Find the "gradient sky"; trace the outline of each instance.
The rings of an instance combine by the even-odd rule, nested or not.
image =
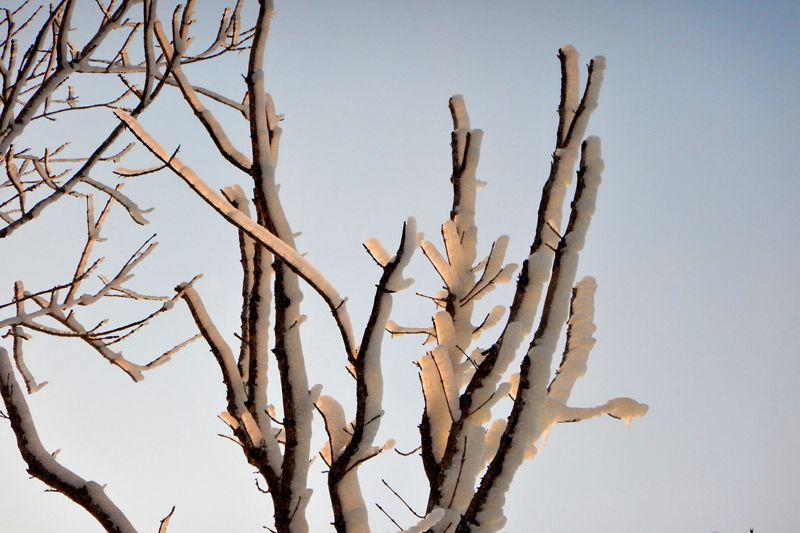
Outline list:
[[[559,86],[558,47],[570,43],[587,59],[601,53],[609,62],[599,105],[588,130],[602,138],[606,171],[579,274],[597,277],[597,345],[572,397],[574,405],[595,405],[620,395],[650,404],[650,413],[627,429],[609,417],[555,428],[544,451],[518,473],[507,504],[508,531],[650,533],[800,532],[800,466],[798,304],[800,182],[795,156],[800,116],[795,96],[800,82],[800,6],[795,2],[375,2],[278,2],[268,50],[267,85],[285,119],[279,169],[282,196],[300,248],[347,296],[357,330],[364,324],[378,272],[359,244],[373,235],[393,249],[406,216],[417,216],[420,230],[433,239],[449,211],[449,95],[463,93],[474,126],[486,131],[478,177],[489,183],[479,195],[478,222],[484,250],[500,233],[512,236],[507,259],[520,263],[528,246],[555,133]],[[30,400],[43,441],[82,476],[109,483],[108,492],[142,531],[153,531],[172,505],[178,505],[171,532],[260,531],[270,511],[236,445],[215,435],[226,429],[214,416],[225,407],[219,372],[206,347],[198,343],[137,385],[77,344],[37,339],[26,352],[37,378],[51,384]],[[175,284],[204,272],[199,287],[222,331],[234,332],[238,319],[238,254],[235,234],[171,174],[138,178],[125,188],[141,205],[156,207],[148,227],[135,229],[121,213],[111,220],[102,252],[117,261],[155,231],[162,246],[137,277],[135,288],[168,294]],[[0,423],[0,509],[4,532],[100,531],[86,513],[26,476],[8,425]],[[34,288],[65,278],[58,265],[77,256],[82,238],[80,205],[57,209],[3,243],[0,281],[8,290],[18,277]],[[416,447],[421,400],[414,362],[424,350],[415,339],[385,343],[386,415],[379,438],[395,438],[401,451]],[[141,121],[166,148],[182,144],[181,157],[217,188],[241,180],[219,159],[180,100],[167,94]],[[318,298],[308,291],[304,335],[311,382],[353,406],[351,384],[332,322]],[[420,509],[425,496],[420,462],[390,454],[360,469],[369,505],[377,501],[405,525],[413,520],[379,482],[381,476]],[[136,340],[127,355],[142,361],[192,334],[186,311],[181,307]],[[197,69],[191,79],[238,100],[245,87],[232,62],[226,70]],[[397,297],[394,318],[413,326],[429,321],[431,307],[410,292]],[[327,495],[318,475],[309,516],[313,531],[327,531]],[[409,268],[424,293],[436,290],[436,281],[420,253]],[[216,1],[199,7],[200,33],[216,25]],[[244,148],[246,124],[225,114],[231,137]],[[372,514],[374,531],[389,531],[391,524],[376,511]],[[137,152],[125,166],[153,164]],[[500,291],[485,304],[503,303],[509,292]],[[83,127],[75,142],[91,138],[90,128]]]

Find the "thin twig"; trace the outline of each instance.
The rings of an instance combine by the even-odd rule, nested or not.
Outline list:
[[[404,504],[409,511],[419,519],[423,519],[425,517],[419,514],[407,503],[405,499],[404,499],[382,478],[381,480],[384,485]]]

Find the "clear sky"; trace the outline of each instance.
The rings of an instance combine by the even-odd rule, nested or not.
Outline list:
[[[379,273],[359,243],[374,235],[393,248],[405,217],[416,216],[421,230],[434,239],[449,211],[449,95],[463,93],[474,125],[486,131],[478,177],[489,183],[480,193],[478,221],[484,248],[500,233],[512,236],[508,259],[520,263],[530,242],[541,185],[547,174],[555,131],[559,86],[558,47],[570,43],[587,59],[602,53],[609,62],[599,105],[588,131],[603,138],[604,179],[579,274],[598,278],[596,346],[572,403],[591,406],[621,395],[650,404],[650,413],[627,429],[609,417],[555,428],[543,453],[519,472],[507,503],[508,531],[628,533],[651,532],[783,533],[800,530],[798,347],[800,187],[795,156],[800,115],[795,97],[800,83],[800,4],[793,2],[339,2],[280,2],[271,30],[266,82],[285,121],[279,168],[282,196],[300,248],[348,296],[357,331],[363,325]],[[108,492],[142,531],[153,530],[172,505],[178,506],[171,532],[260,531],[270,511],[236,445],[215,435],[226,429],[215,417],[226,401],[217,368],[206,347],[198,343],[136,385],[77,344],[39,340],[28,348],[28,361],[37,378],[51,383],[30,400],[44,443],[83,476],[109,483]],[[125,189],[142,205],[155,207],[149,227],[135,229],[121,213],[111,223],[103,253],[119,261],[155,231],[162,246],[137,277],[136,288],[163,293],[200,272],[206,276],[198,286],[223,332],[237,328],[239,288],[236,236],[173,176],[165,173],[136,180]],[[0,423],[0,529],[11,532],[100,531],[86,513],[26,476],[8,425]],[[83,239],[79,206],[50,214],[1,244],[0,279],[6,295],[19,277],[31,288],[62,280]],[[402,451],[416,447],[421,400],[414,362],[424,353],[416,340],[404,339],[385,343],[386,415],[379,438],[395,438]],[[241,180],[217,157],[181,100],[167,94],[142,121],[167,148],[182,144],[181,156],[216,188]],[[352,389],[336,333],[320,300],[308,291],[304,335],[311,381],[352,406]],[[369,505],[380,503],[405,525],[413,521],[380,482],[381,476],[420,509],[425,499],[420,462],[390,454],[360,470]],[[144,361],[192,333],[183,307],[134,341],[129,356]],[[239,100],[245,88],[232,62],[229,70],[196,70],[192,80]],[[413,325],[427,322],[431,307],[410,292],[397,297],[396,321]],[[316,477],[311,530],[328,530],[327,497],[321,475]],[[436,280],[420,254],[409,269],[424,293],[436,290]],[[209,30],[216,24],[217,2],[204,2],[197,14]],[[232,139],[245,148],[246,123],[226,115]],[[375,511],[374,531],[390,530],[391,524]],[[125,164],[153,164],[143,153]],[[500,290],[487,304],[504,303]]]

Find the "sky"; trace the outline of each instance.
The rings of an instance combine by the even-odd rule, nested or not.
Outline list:
[[[301,249],[347,297],[357,332],[364,325],[379,272],[360,245],[371,236],[393,248],[408,215],[434,241],[450,209],[448,97],[463,93],[473,126],[485,131],[478,177],[488,183],[479,193],[477,221],[483,250],[501,233],[511,237],[507,259],[520,263],[530,243],[541,187],[547,175],[556,126],[559,85],[558,47],[572,43],[586,60],[604,54],[608,64],[599,104],[587,131],[602,138],[606,171],[578,274],[597,277],[596,346],[573,395],[573,405],[595,405],[621,395],[649,404],[649,414],[628,428],[609,417],[555,428],[540,456],[520,469],[508,498],[506,531],[579,532],[784,532],[800,530],[798,391],[798,245],[800,182],[793,157],[800,118],[795,99],[800,78],[800,6],[793,2],[338,2],[277,2],[266,60],[267,86],[284,118],[278,177],[284,205]],[[262,531],[271,513],[236,445],[218,436],[226,428],[216,417],[226,402],[218,370],[206,347],[197,342],[137,385],[76,343],[36,338],[25,352],[33,373],[51,384],[29,399],[45,445],[83,476],[108,483],[107,491],[141,531],[154,530],[173,504],[178,507],[170,531]],[[176,284],[203,272],[197,287],[222,331],[233,332],[238,324],[239,275],[237,235],[171,174],[162,173],[132,180],[125,189],[141,206],[154,207],[148,227],[134,227],[121,211],[112,216],[102,252],[113,265],[155,232],[160,248],[140,269],[135,287],[167,295]],[[58,207],[3,242],[0,281],[8,299],[14,279],[25,279],[27,287],[44,287],[68,275],[83,238],[81,207],[75,203]],[[101,531],[85,512],[27,477],[9,426],[0,423],[0,515],[8,532]],[[421,401],[414,363],[425,352],[418,340],[405,338],[385,342],[386,414],[378,439],[395,438],[401,451],[417,447]],[[220,159],[177,94],[166,92],[141,121],[166,148],[181,145],[181,157],[215,187],[244,182]],[[321,300],[306,290],[304,335],[310,379],[352,408],[352,388],[337,334]],[[427,498],[420,461],[388,454],[360,469],[375,532],[392,528],[372,503],[386,507],[404,525],[414,521],[379,481],[382,477],[418,508]],[[193,334],[185,308],[180,307],[133,341],[128,356],[142,362]],[[194,82],[238,99],[243,95],[243,56],[220,68],[189,70]],[[392,317],[400,324],[427,325],[432,308],[408,291],[397,296]],[[328,530],[327,494],[318,473],[309,516],[313,532]],[[431,293],[439,287],[420,253],[408,268],[420,292]],[[98,112],[97,122],[74,127],[75,144],[90,141],[112,117]],[[198,7],[198,35],[216,30],[217,2]],[[221,114],[234,142],[245,148],[247,125],[233,114]],[[124,165],[153,165],[144,152],[136,151]],[[510,293],[500,290],[486,304],[506,303]]]

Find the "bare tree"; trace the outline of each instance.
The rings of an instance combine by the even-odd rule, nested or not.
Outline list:
[[[504,525],[504,497],[521,462],[532,457],[553,425],[607,415],[629,422],[648,408],[626,397],[595,407],[568,406],[573,385],[584,374],[593,339],[594,279],[576,280],[578,259],[594,209],[602,166],[599,139],[585,136],[589,117],[596,106],[605,64],[600,56],[590,61],[584,89],[580,91],[578,53],[569,45],[559,50],[562,76],[556,142],[549,175],[544,186],[529,254],[521,263],[511,304],[495,306],[486,316],[475,316],[475,303],[514,277],[518,265],[504,263],[508,236],[496,238],[480,262],[475,218],[481,130],[472,129],[462,97],[450,98],[453,201],[449,216],[441,228],[443,250],[418,236],[414,219],[405,220],[394,254],[372,238],[363,245],[380,270],[367,324],[357,336],[348,314],[346,299],[295,246],[293,232],[280,201],[276,179],[281,120],[265,87],[264,56],[273,10],[272,1],[260,0],[253,28],[242,30],[240,2],[223,12],[217,34],[201,52],[191,54],[194,1],[175,10],[168,29],[158,17],[155,0],[144,0],[139,22],[128,18],[133,1],[98,3],[100,26],[81,48],[70,37],[74,1],[65,0],[47,9],[25,4],[5,13],[0,73],[3,79],[0,149],[5,171],[1,238],[33,219],[59,198],[71,195],[86,202],[87,238],[71,276],[64,283],[30,293],[19,280],[0,324],[11,340],[13,358],[0,346],[0,388],[9,421],[30,474],[84,507],[107,531],[136,531],[96,482],[87,481],[60,464],[40,442],[16,371],[30,394],[41,388],[25,364],[22,347],[30,332],[79,338],[137,382],[191,341],[202,336],[220,367],[227,401],[222,417],[247,461],[263,479],[274,510],[274,529],[281,532],[308,531],[306,510],[311,494],[308,481],[313,416],[320,414],[328,439],[319,455],[325,463],[334,526],[337,531],[369,531],[367,505],[358,484],[359,467],[393,446],[375,442],[383,416],[381,350],[385,335],[422,335],[431,348],[417,362],[425,410],[421,414],[419,456],[429,484],[427,507],[410,531],[497,531]],[[110,210],[119,203],[136,223],[146,224],[142,209],[117,186],[90,177],[100,163],[116,163],[137,143],[151,153],[157,164],[143,169],[115,168],[116,175],[126,177],[166,171],[178,177],[215,212],[238,230],[242,279],[238,346],[232,346],[214,323],[193,280],[178,284],[170,297],[143,295],[125,284],[156,244],[149,240],[112,274],[102,276],[92,251]],[[165,86],[175,86],[223,158],[252,185],[249,193],[236,184],[215,192],[205,178],[182,162],[177,149],[166,149],[137,119]],[[355,412],[348,416],[340,402],[309,386],[300,330],[302,285],[324,300],[341,337],[341,352],[354,381]],[[86,154],[66,158],[67,143],[47,137],[43,150],[17,149],[30,123],[99,108],[115,112],[119,123]],[[199,333],[145,364],[132,363],[116,346],[171,309],[178,300],[185,303]],[[442,290],[429,297],[436,309],[429,324],[400,327],[389,319],[395,293],[412,285],[402,274],[418,245],[443,282]],[[185,66],[233,51],[246,51],[248,58],[243,99],[228,98],[193,84]],[[79,310],[114,298],[152,305],[137,320],[84,326]],[[71,75],[114,75],[123,89],[105,101],[79,106],[74,86],[63,87]],[[241,112],[249,134],[249,146],[240,152],[204,99],[210,99]],[[106,35],[125,29],[126,35],[105,60],[96,57]],[[279,397],[268,397],[268,364],[277,365]],[[17,66],[18,35],[34,34],[34,40]],[[550,368],[565,324],[566,346],[554,376]],[[127,129],[136,141],[108,156]],[[98,216],[93,208],[96,194],[107,198]],[[483,335],[495,335],[487,349],[476,344]],[[565,199],[572,190],[573,197],[563,224]],[[159,529],[166,532],[170,519],[167,515]],[[80,168],[57,171],[72,162]]]

